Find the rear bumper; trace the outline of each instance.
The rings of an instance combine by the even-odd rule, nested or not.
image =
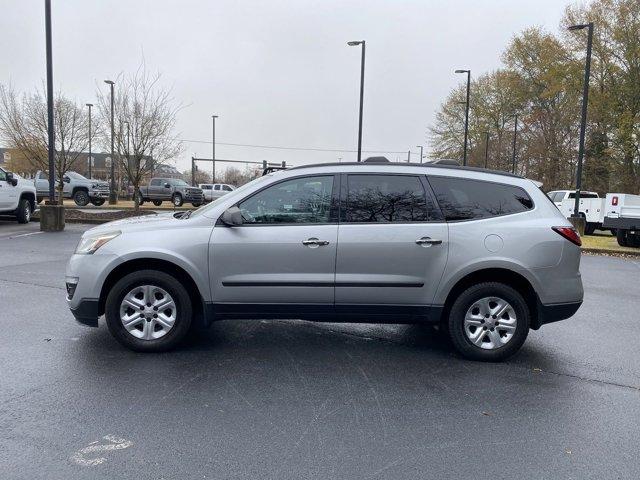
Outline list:
[[[631,230],[640,230],[640,218],[622,217],[618,218],[612,217],[605,217],[603,223],[603,228],[609,228]]]
[[[98,317],[99,303],[98,299],[83,299],[78,302],[77,307],[70,309],[77,322],[84,325],[94,327],[98,327]]]
[[[532,323],[531,328],[535,330],[539,329],[542,325],[562,320],[568,319],[576,313],[582,304],[582,301],[566,303],[550,304],[545,305],[538,301],[537,310],[537,317]]]

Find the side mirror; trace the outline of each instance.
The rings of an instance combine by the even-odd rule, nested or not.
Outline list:
[[[14,177],[12,172],[6,172],[6,179],[7,183],[15,187],[16,185],[17,187],[18,182],[17,178]]]
[[[165,183],[164,186],[164,188],[169,188],[171,187],[169,183]]]
[[[242,214],[239,208],[234,206],[235,207],[231,207],[224,212],[220,218],[221,222],[225,225],[230,227],[233,226],[238,226],[243,224],[243,219]]]

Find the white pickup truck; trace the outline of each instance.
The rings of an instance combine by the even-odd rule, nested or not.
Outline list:
[[[0,215],[6,215],[15,216],[19,223],[28,223],[35,208],[36,204],[36,189],[32,182],[24,179],[17,175],[0,168]]]
[[[579,203],[579,215],[585,218],[585,234],[589,235],[593,234],[596,229],[602,229],[605,209],[605,199],[599,197],[597,192],[581,191]],[[556,191],[548,192],[547,195],[554,203],[565,217],[569,218],[573,215],[575,207],[575,190],[560,190]]]
[[[102,205],[109,196],[110,188],[108,182],[93,179],[89,179],[76,172],[70,171],[63,176],[63,198],[69,198],[73,199],[76,205],[84,207],[90,202],[96,206]],[[34,181],[37,192],[38,204],[43,199],[48,197],[49,191],[49,183],[48,176],[45,172],[37,171]]]
[[[621,193],[609,193],[606,197],[605,212],[603,226],[616,231],[617,240],[619,245],[640,248],[640,195],[627,194]]]
[[[199,188],[202,189],[206,202],[210,202],[216,200],[222,196],[236,189],[236,187],[232,185],[226,184],[199,184]]]

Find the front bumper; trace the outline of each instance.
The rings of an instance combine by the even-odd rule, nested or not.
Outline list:
[[[204,195],[200,194],[185,194],[183,197],[183,201],[187,202],[188,203],[204,203],[205,200]]]
[[[83,299],[78,302],[76,307],[70,309],[77,322],[84,325],[92,327],[98,327],[99,307],[99,299]]]
[[[105,199],[109,197],[110,191],[108,190],[93,190],[89,192],[90,199],[91,198],[105,198]]]
[[[67,305],[78,322],[90,326],[98,326],[99,308],[99,301],[101,290],[107,275],[119,262],[117,255],[104,252],[91,255],[72,255],[67,265],[66,273],[67,287]],[[69,284],[73,286],[71,290]]]

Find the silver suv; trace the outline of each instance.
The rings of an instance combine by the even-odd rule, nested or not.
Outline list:
[[[97,327],[99,315],[105,314],[108,327],[119,343],[138,351],[161,351],[175,346],[193,325],[207,325],[218,319],[297,318],[314,321],[388,323],[439,323],[463,357],[482,360],[501,360],[519,350],[531,329],[572,316],[582,304],[583,290],[579,270],[581,238],[550,201],[530,180],[507,174],[471,168],[382,163],[308,165],[260,177],[196,211],[136,218],[109,223],[85,232],[67,267],[66,283],[69,307],[79,322]]]

